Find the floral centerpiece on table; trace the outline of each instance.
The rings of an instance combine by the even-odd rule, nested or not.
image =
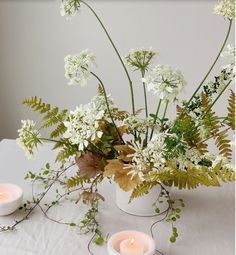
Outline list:
[[[169,205],[166,218],[172,223],[179,218],[180,208],[173,205],[177,202],[184,206],[182,199],[177,201],[172,199],[166,187],[174,186],[180,189],[192,189],[202,185],[207,186],[220,186],[221,181],[225,182],[234,180],[234,170],[230,163],[232,152],[232,143],[230,137],[230,130],[235,130],[235,93],[230,90],[226,116],[218,116],[213,109],[218,100],[232,84],[235,76],[235,48],[230,45],[225,49],[235,15],[235,2],[230,0],[221,0],[215,7],[214,12],[224,17],[229,26],[223,44],[212,65],[190,99],[181,102],[177,99],[187,84],[183,75],[180,71],[167,65],[159,64],[152,68],[156,53],[149,49],[132,50],[123,59],[102,22],[90,5],[83,0],[63,0],[61,4],[61,14],[67,18],[75,16],[83,4],[89,8],[96,17],[104,30],[116,53],[126,74],[131,98],[131,112],[120,110],[107,92],[107,88],[94,69],[96,59],[94,54],[87,49],[76,55],[70,55],[65,58],[65,74],[69,85],[75,85],[86,86],[90,78],[98,81],[98,95],[94,96],[88,104],[77,106],[73,111],[63,110],[45,103],[39,98],[35,97],[25,100],[24,104],[43,115],[42,120],[37,127],[35,122],[30,120],[22,121],[22,127],[19,131],[18,142],[30,157],[34,155],[35,149],[45,141],[50,141],[55,143],[54,149],[58,149],[57,160],[61,166],[58,172],[52,171],[48,163],[40,174],[28,173],[27,177],[35,181],[42,181],[47,189],[51,187],[54,182],[58,181],[65,190],[65,194],[75,191],[79,192],[78,199],[88,203],[91,207],[79,225],[81,229],[94,232],[96,236],[95,243],[103,243],[104,239],[95,216],[98,211],[98,200],[105,200],[98,190],[98,186],[105,178],[112,179],[125,191],[133,190],[130,200],[147,193],[156,185],[161,185],[162,189],[161,195],[167,197]],[[143,109],[136,109],[135,104],[134,87],[129,70],[140,72],[140,82],[143,87],[144,96]],[[220,56],[228,59],[228,64],[215,76],[213,80],[207,81],[208,77]],[[147,97],[148,92],[155,94],[157,99],[157,105],[154,113],[149,109]],[[75,175],[61,179],[60,178],[70,167],[70,163],[79,167]],[[174,119],[168,119],[168,108],[169,104],[176,104],[177,113]],[[209,151],[208,144],[210,140],[214,141],[219,153],[215,155]],[[41,129],[54,127],[49,138],[42,137],[40,133]],[[172,224],[173,234],[170,239],[173,243],[178,235],[176,229]],[[58,203],[62,195],[48,207]],[[71,227],[78,224],[70,223]],[[156,212],[161,213],[157,207]],[[40,199],[35,199],[38,204]]]

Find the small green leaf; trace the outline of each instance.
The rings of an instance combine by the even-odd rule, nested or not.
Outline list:
[[[176,213],[180,213],[181,211],[181,209],[179,208],[177,208],[175,209]]]
[[[156,208],[155,211],[156,213],[160,213],[160,209],[158,208]]]
[[[173,243],[176,242],[176,237],[175,236],[171,236],[169,240],[171,240],[169,241]]]
[[[103,245],[104,243],[104,238],[101,236],[100,236],[94,240],[94,243],[98,245]]]
[[[178,233],[174,232],[173,235],[174,237],[178,237]]]
[[[95,233],[100,236],[102,234],[100,230],[97,228],[96,227]]]
[[[72,227],[76,227],[78,225],[74,223],[70,223],[69,226]]]
[[[47,171],[46,169],[43,173],[43,175],[48,175],[49,173],[48,169]]]

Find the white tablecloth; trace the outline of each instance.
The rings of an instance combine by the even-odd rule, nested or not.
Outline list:
[[[171,189],[176,197],[180,197],[185,200],[186,206],[183,211],[181,218],[177,223],[179,234],[179,238],[175,244],[170,244],[167,238],[171,235],[171,230],[169,224],[165,222],[158,224],[155,229],[155,233],[156,247],[167,255],[234,255],[234,183],[225,184],[220,188],[207,188],[203,187],[196,190],[188,191],[182,191]],[[87,246],[90,236],[81,236],[75,228],[69,227],[52,222],[46,219],[42,214],[38,207],[33,214],[28,220],[17,226],[17,231],[0,234],[0,255],[88,255]],[[47,161],[54,163],[55,154],[50,151],[51,146],[50,143],[39,149],[35,160],[27,160],[23,152],[16,144],[15,140],[3,140],[0,144],[0,182],[7,182],[14,183],[20,186],[24,189],[25,199],[30,199],[31,195],[31,184],[25,181],[24,177],[27,171],[40,169]],[[100,206],[100,221],[102,225],[103,232],[111,234],[120,231],[129,229],[138,230],[148,233],[151,223],[155,221],[155,218],[143,218],[131,216],[124,213],[117,208],[114,202],[114,186],[106,182],[99,190],[107,200]],[[74,222],[79,222],[86,208],[82,205],[76,205],[68,202],[61,206],[55,207],[49,214],[54,218],[68,220]],[[19,212],[5,217],[0,217],[0,224],[3,225],[9,224],[19,217]],[[93,245],[92,250],[95,255],[103,255],[107,254],[106,245],[100,247]],[[50,197],[46,197],[45,203],[51,201]]]

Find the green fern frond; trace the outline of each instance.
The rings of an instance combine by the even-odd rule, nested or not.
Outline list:
[[[228,108],[228,114],[226,118],[226,122],[229,127],[231,127],[232,130],[235,130],[235,94],[231,89],[231,93],[228,100],[228,105],[227,110]]]
[[[207,144],[203,143],[201,138],[199,129],[196,125],[195,121],[188,115],[185,113],[181,113],[177,118],[172,128],[172,132],[176,134],[177,136],[181,137],[183,136],[185,141],[187,142],[190,147],[194,147],[198,149],[202,154],[207,152]]]
[[[50,137],[51,138],[56,138],[63,134],[67,129],[64,124],[65,123],[60,123],[56,128],[56,129],[51,132]]]
[[[84,184],[85,182],[86,184],[86,179],[81,178],[81,177],[77,175],[72,177],[71,177],[68,179],[67,180],[65,184],[66,188],[73,188]]]
[[[60,162],[64,160],[70,158],[68,157],[73,156],[77,154],[77,150],[76,150],[72,147],[64,147],[58,154],[56,158],[56,161]]]
[[[30,99],[26,99],[22,102],[25,106],[26,105],[36,112],[39,112],[41,114],[45,113],[49,111],[50,111],[51,107],[51,105],[49,104],[45,104],[47,103],[42,102],[42,99],[35,96]]]
[[[58,107],[54,107],[53,109],[47,112],[47,113],[43,118],[43,120],[47,120],[52,118],[56,116],[57,116],[59,109]]]
[[[231,141],[228,139],[226,138],[228,137],[227,130],[222,131],[224,132],[219,132],[216,137],[215,143],[218,149],[219,149],[219,153],[224,156],[228,158],[229,159],[233,158],[232,157],[232,151],[230,143]]]
[[[221,127],[220,122],[218,118],[215,113],[215,112],[212,111],[209,100],[207,98],[203,92],[201,95],[201,102],[202,102],[204,118],[203,117],[202,123],[205,127],[206,128],[210,129],[213,136],[215,136],[219,133],[220,127]]]
[[[60,124],[66,119],[68,110],[64,109],[61,111],[60,112],[58,107],[56,107],[52,108],[50,104],[47,104],[42,101],[42,99],[35,96],[30,99],[27,99],[23,101],[23,104],[26,105],[36,112],[40,113],[40,114],[44,115],[42,119],[42,124],[40,127],[40,129],[47,128],[57,124],[60,123],[56,130],[61,129],[62,125]],[[54,132],[53,135],[55,135]]]
[[[130,202],[134,199],[138,197],[142,196],[149,193],[150,190],[156,185],[157,185],[157,182],[145,182],[147,181],[144,182],[136,187],[135,188],[132,192],[132,194],[131,194],[129,202]]]
[[[161,182],[167,186],[174,186],[179,188],[180,189],[193,189],[198,187],[202,185],[207,186],[220,186],[220,184],[217,178],[216,174],[209,174],[207,167],[201,166],[203,167],[196,168],[193,166],[189,166],[187,170],[181,170],[176,167],[173,163],[169,162],[168,170],[163,171],[159,173],[150,174],[149,179],[151,181]]]
[[[224,182],[228,182],[235,181],[235,171],[231,170],[233,169],[223,168],[221,166],[221,162],[220,162],[214,167],[213,171],[218,177],[218,178]]]

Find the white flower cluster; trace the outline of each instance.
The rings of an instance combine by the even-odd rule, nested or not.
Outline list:
[[[65,125],[67,129],[65,133],[63,135],[64,138],[68,139],[71,144],[74,145],[78,145],[78,147],[79,151],[83,151],[88,145],[89,141],[93,141],[97,138],[101,138],[101,137],[103,133],[99,128],[99,121],[103,118],[104,114],[104,112],[105,111],[96,109],[95,104],[91,103],[90,103],[76,108],[75,111],[71,111],[67,121],[64,122],[64,126]]]
[[[133,149],[135,149],[135,153],[131,155],[132,157],[132,164],[127,166],[127,168],[131,168],[131,169],[128,174],[133,176],[138,175],[140,178],[142,180],[145,173],[151,170],[161,171],[164,167],[166,161],[164,157],[165,149],[165,140],[166,134],[164,133],[158,133],[156,132],[152,139],[147,145],[147,147],[143,149],[139,146]]]
[[[30,120],[23,120],[21,121],[22,125],[21,129],[18,130],[19,138],[17,138],[17,142],[20,147],[24,150],[28,158],[29,158],[33,157],[34,151],[37,148],[38,144],[41,144],[40,137],[41,137],[40,133],[36,130],[34,130],[35,124],[36,124],[34,121]]]
[[[95,55],[87,49],[83,51],[78,55],[73,55],[75,56],[70,55],[66,56],[64,60],[65,62],[65,77],[69,80],[68,85],[79,85],[84,86],[87,84],[87,80],[91,77],[91,74],[89,69],[95,64]]]
[[[128,53],[126,57],[124,59],[124,63],[129,67],[133,67],[135,71],[136,70],[140,70],[143,71],[147,70],[153,58],[155,57],[156,53],[152,51],[152,49],[150,46],[149,50],[141,49],[131,49]]]
[[[97,95],[92,98],[91,102],[94,106],[93,107],[99,111],[102,111],[107,112],[107,106],[106,102],[105,97],[104,95]],[[111,95],[107,95],[107,98],[110,110],[112,110],[115,106],[113,100],[110,96]]]
[[[61,4],[60,9],[61,16],[66,16],[68,20],[69,19],[73,17],[74,16],[75,16],[79,9],[80,5],[80,0],[62,0]]]
[[[218,4],[214,7],[214,13],[222,16],[231,20],[234,19],[235,15],[235,0],[220,0]]]
[[[212,163],[212,169],[219,163],[221,163],[221,167],[224,168],[235,171],[235,165],[234,167],[231,163],[230,165],[230,160],[227,158],[223,156],[219,155],[215,155],[210,153],[207,153],[201,157],[211,161]]]
[[[173,102],[177,100],[177,98],[178,94],[182,91],[186,84],[186,82],[182,74],[179,70],[175,70],[170,67],[171,66],[165,65],[157,65],[151,72],[151,73],[141,80],[147,85],[148,90],[153,92],[153,93],[158,95],[160,99],[164,101]]]
[[[145,133],[148,126],[149,127],[153,127],[157,126],[153,124],[153,119],[142,119],[137,117],[137,116],[132,115],[127,118],[123,120],[123,125],[127,126],[131,131],[135,130],[141,133]]]
[[[194,164],[194,165],[198,166],[198,164],[201,160],[201,154],[198,149],[193,148],[189,148],[191,149],[186,150],[185,154],[183,154],[179,155],[175,160],[174,158],[174,163],[177,165],[180,170],[185,170],[185,168],[187,169],[190,164]]]
[[[227,51],[226,49],[225,51],[221,53],[221,57],[226,58],[228,62],[228,65],[224,66],[225,69],[230,73],[232,70],[234,74],[236,73],[235,66],[235,47],[230,45],[230,43],[227,47]]]

